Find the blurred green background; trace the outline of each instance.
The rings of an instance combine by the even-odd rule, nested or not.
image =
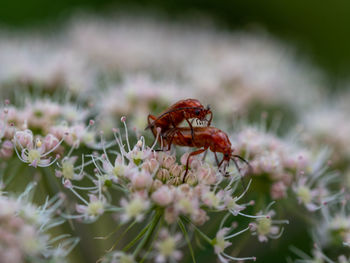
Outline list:
[[[206,0],[169,0],[165,1],[157,0],[144,1],[128,0],[117,1],[107,0],[28,0],[24,1],[2,0],[0,11],[0,27],[22,28],[52,25],[57,25],[78,11],[103,14],[119,12],[150,11],[173,20],[185,17],[194,20],[202,18],[210,18],[220,26],[232,29],[248,29],[260,27],[292,45],[297,47],[297,51],[325,71],[328,77],[328,88],[337,88],[348,79],[348,72],[350,68],[350,1],[344,0],[325,1],[319,0],[311,0],[305,1],[297,0],[291,1],[269,0],[262,1],[256,0],[237,0],[233,1],[218,0],[214,1]]]

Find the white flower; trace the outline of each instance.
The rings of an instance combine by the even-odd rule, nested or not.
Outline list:
[[[54,147],[48,151],[46,151],[45,146],[38,137],[34,143],[33,135],[30,130],[23,131],[25,132],[18,131],[15,133],[14,138],[15,150],[19,159],[23,162],[27,163],[31,166],[35,167],[39,166],[40,167],[46,167],[51,165],[57,161],[57,156],[52,162],[49,154],[56,150],[63,140],[62,140]],[[20,155],[17,149],[18,145],[21,149],[21,153]],[[22,143],[26,143],[23,147]]]
[[[159,236],[159,240],[155,245],[156,251],[157,249],[156,255],[155,262],[159,263],[170,262],[174,262],[179,261],[182,257],[182,253],[178,250],[176,250],[176,248],[181,239],[181,234],[177,233],[175,236],[170,235],[167,229],[162,229],[160,232]]]
[[[244,257],[240,258],[236,257],[233,257],[225,253],[224,250],[232,244],[231,242],[227,241],[228,240],[236,236],[237,236],[246,231],[250,229],[248,227],[236,233],[230,234],[229,233],[233,230],[229,228],[223,228],[218,231],[215,238],[212,242],[213,243],[215,252],[222,263],[226,263],[233,260],[234,261],[240,261],[251,260],[255,261],[257,259],[254,257]]]
[[[154,202],[159,205],[165,207],[172,203],[174,199],[174,194],[173,189],[169,187],[164,185],[165,186],[162,186],[153,193],[151,197]]]
[[[137,193],[132,196],[130,196],[130,200],[128,202],[126,199],[122,199],[120,203],[123,208],[124,208],[123,212],[121,216],[121,220],[124,222],[128,221],[131,219],[135,219],[136,221],[140,221],[144,218],[144,214],[148,209],[150,205],[150,201],[141,196],[141,194],[137,194]]]
[[[76,205],[76,209],[78,213],[82,214],[83,218],[88,221],[93,221],[97,219],[98,217],[104,213],[106,205],[106,201],[104,197],[102,195],[99,199],[97,196],[90,194],[89,197],[89,202],[84,205]]]
[[[260,242],[267,242],[269,238],[273,239],[277,239],[281,236],[283,232],[283,227],[282,229],[278,226],[276,225],[283,224],[287,224],[290,222],[287,220],[273,220],[272,218],[275,214],[274,210],[269,210],[270,206],[274,203],[272,202],[266,209],[267,212],[262,216],[257,218],[255,223],[251,223],[250,226],[253,235],[257,235]],[[262,211],[257,215],[263,215]]]

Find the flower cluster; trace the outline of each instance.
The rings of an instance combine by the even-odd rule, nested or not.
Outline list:
[[[234,145],[236,151],[250,160],[253,176],[260,179],[267,181],[270,186],[270,195],[272,199],[279,199],[286,198],[288,189],[292,190],[300,203],[306,206],[309,210],[313,211],[332,200],[336,199],[341,192],[333,194],[328,191],[328,186],[337,175],[327,172],[329,154],[325,149],[316,155],[306,148],[301,146],[297,142],[286,139],[282,139],[270,132],[266,132],[253,127],[245,127],[235,136]]]
[[[13,197],[8,197],[2,194],[0,196],[0,220],[1,224],[0,231],[0,253],[2,262],[11,262],[15,263],[30,262],[65,262],[65,258],[75,246],[79,240],[75,238],[66,238],[70,235],[64,235],[52,238],[48,233],[48,230],[63,223],[63,220],[54,215],[62,203],[62,200],[59,195],[47,201],[43,206],[38,207],[27,200],[29,193],[34,185],[29,185],[22,195],[17,198]],[[58,241],[60,246],[54,246]]]
[[[215,247],[215,251],[222,262],[227,262],[228,259],[241,259],[227,255],[223,250],[232,243],[227,242],[221,243],[220,238],[228,240],[242,233],[251,229],[253,234],[259,234],[259,241],[267,241],[267,237],[274,238],[280,237],[280,233],[271,225],[275,223],[288,223],[271,220],[271,211],[265,214],[251,215],[242,212],[249,206],[255,205],[253,201],[241,202],[249,189],[249,185],[242,193],[237,194],[237,189],[240,182],[240,175],[233,173],[229,178],[225,178],[218,170],[210,164],[198,158],[191,159],[186,173],[186,164],[188,153],[183,155],[179,164],[175,155],[169,152],[157,152],[152,149],[156,146],[147,147],[142,136],[133,147],[130,146],[124,116],[122,120],[126,130],[126,145],[124,145],[120,130],[114,129],[115,141],[119,148],[118,152],[104,146],[105,144],[114,145],[110,143],[102,142],[103,150],[101,155],[95,154],[90,156],[95,166],[93,183],[96,185],[88,188],[81,188],[74,185],[64,172],[60,172],[65,178],[65,184],[83,203],[76,206],[77,215],[67,216],[71,218],[78,218],[87,222],[95,221],[103,214],[109,211],[116,213],[116,218],[123,224],[129,224],[149,222],[143,231],[143,240],[156,239],[158,223],[163,222],[171,229],[174,224],[178,223],[180,229],[189,243],[189,232],[200,231],[197,227],[206,223],[210,218],[209,212],[226,213],[216,238],[210,239],[205,233],[200,232],[206,241]],[[155,252],[150,253],[150,257],[154,256],[156,262],[175,261],[181,259],[181,253],[176,249],[176,245],[180,240],[180,233],[169,234],[168,230],[165,228],[158,233],[160,241],[155,243]],[[223,228],[224,223],[227,219],[239,215],[249,220],[256,219],[258,223],[251,223],[245,230],[233,233],[234,228]],[[123,252],[114,252],[107,255],[103,260],[109,260],[113,262],[118,259],[122,262],[132,262],[138,258],[141,249],[146,249],[141,240],[132,258]],[[116,189],[123,193],[118,206],[114,205],[109,196]],[[88,190],[89,202],[76,190]],[[136,237],[133,242],[137,242],[140,237]],[[254,259],[254,256],[242,259]]]

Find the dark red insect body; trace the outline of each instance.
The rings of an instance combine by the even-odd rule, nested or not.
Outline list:
[[[223,163],[226,162],[224,169],[224,172],[230,160],[232,160],[240,173],[240,169],[235,159],[236,157],[246,163],[250,167],[249,163],[242,157],[238,155],[233,154],[233,151],[231,143],[226,133],[219,129],[214,127],[193,127],[192,130],[187,127],[179,127],[168,131],[163,137],[166,141],[169,146],[174,145],[201,148],[197,150],[190,153],[187,160],[186,165],[186,170],[183,181],[188,173],[189,161],[191,157],[202,153],[209,149],[214,153],[217,164],[219,169]],[[219,162],[217,155],[217,153],[223,153],[223,159]],[[192,136],[192,131],[194,134],[194,139]]]
[[[150,128],[156,138],[157,134],[156,128],[160,127],[161,131],[161,137],[171,129],[178,127],[179,124],[185,120],[186,120],[191,130],[193,130],[192,124],[188,119],[196,119],[200,121],[206,121],[209,127],[212,119],[212,113],[209,107],[205,108],[197,99],[185,99],[177,102],[171,106],[164,112],[157,117],[153,115],[149,114],[148,117],[148,125],[146,129]],[[206,116],[210,113],[210,119],[206,120]],[[193,132],[191,132],[193,138]]]

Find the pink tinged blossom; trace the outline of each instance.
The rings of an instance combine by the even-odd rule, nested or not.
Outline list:
[[[151,186],[153,181],[152,177],[149,173],[145,171],[140,171],[142,172],[136,173],[132,176],[131,181],[133,188],[140,190],[141,189],[147,189]]]
[[[286,195],[287,188],[283,182],[276,182],[271,186],[271,190],[270,191],[272,199],[276,200],[277,199],[281,199],[287,196]]]
[[[194,224],[198,225],[202,225],[209,220],[209,216],[208,216],[206,211],[202,209],[199,209],[195,210],[191,218],[194,223]]]
[[[5,159],[10,158],[13,154],[14,147],[12,142],[8,140],[5,140],[0,147],[0,158],[4,158]]]
[[[176,158],[175,156],[171,155],[167,155],[163,160],[162,166],[167,169],[169,169],[175,164]]]
[[[174,177],[178,177],[182,174],[180,173],[183,173],[183,168],[179,165],[177,163],[173,165],[172,166],[169,171],[172,176]]]
[[[161,180],[159,181],[167,182],[170,178],[170,174],[168,169],[160,168],[162,169],[159,169],[156,175],[157,179]]]
[[[149,173],[153,173],[158,169],[159,165],[158,161],[154,158],[146,160],[142,163],[142,169],[143,169],[149,172]]]
[[[151,197],[154,202],[159,205],[165,207],[172,203],[174,199],[174,194],[172,189],[167,186],[162,186],[153,193]]]
[[[87,127],[85,125],[81,124],[76,124],[73,126],[69,127],[68,132],[68,136],[66,136],[65,140],[67,144],[72,145],[78,145],[81,143],[83,143],[87,145],[92,145],[95,141],[95,136],[92,132],[88,131]]]
[[[69,131],[69,127],[66,125],[60,125],[56,126],[51,126],[49,130],[52,135],[61,140],[63,138],[67,135]],[[69,137],[67,137],[66,140],[66,142],[69,141]]]
[[[206,184],[211,185],[216,183],[218,179],[217,175],[214,169],[208,166],[201,166],[197,168],[196,175],[199,182]]]

